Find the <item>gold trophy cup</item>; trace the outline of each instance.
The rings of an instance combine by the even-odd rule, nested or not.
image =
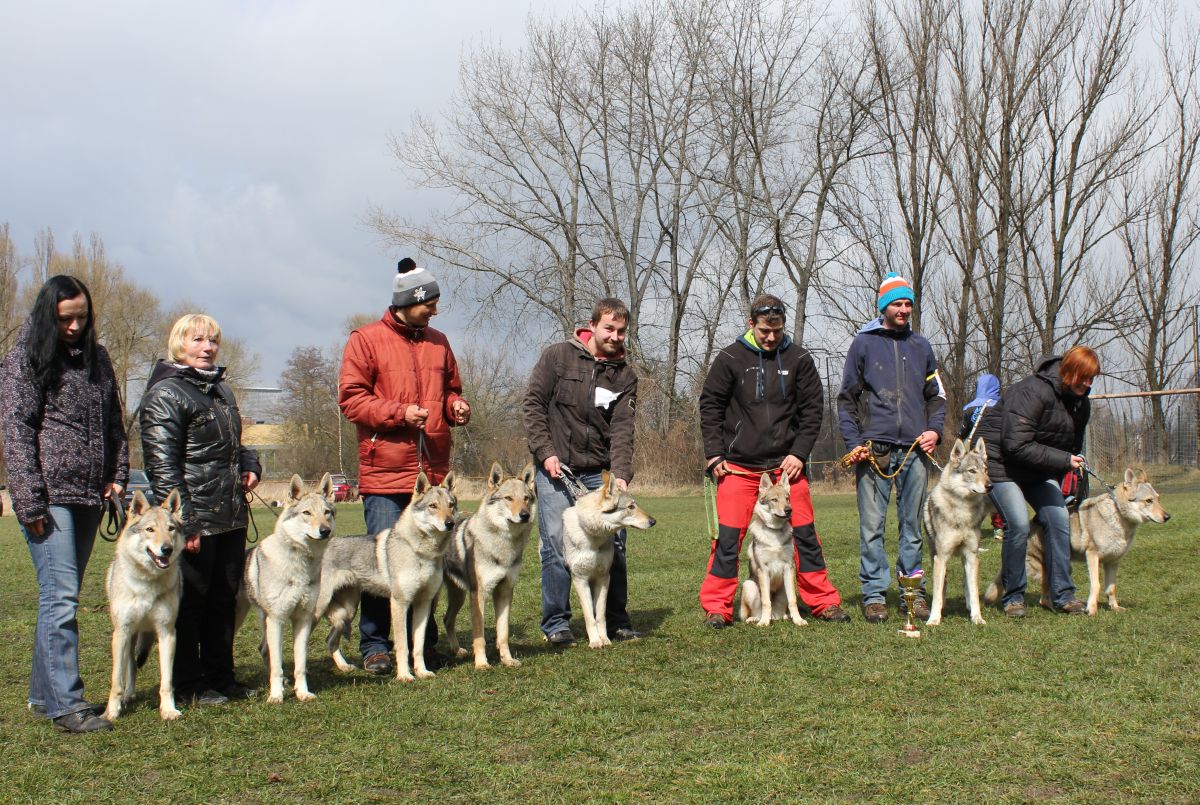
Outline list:
[[[921,638],[921,632],[914,623],[913,618],[914,603],[921,586],[923,574],[915,574],[910,576],[898,576],[898,581],[901,588],[903,597],[906,603],[906,624],[897,631],[899,635],[911,638]]]

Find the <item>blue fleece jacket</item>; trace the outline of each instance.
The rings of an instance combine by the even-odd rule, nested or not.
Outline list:
[[[881,317],[865,324],[855,336],[847,356],[838,398],[839,426],[847,448],[851,449],[868,441],[904,446],[911,444],[924,431],[933,430],[941,437],[945,416],[945,397],[932,348],[927,340],[907,327],[902,330],[887,330]]]

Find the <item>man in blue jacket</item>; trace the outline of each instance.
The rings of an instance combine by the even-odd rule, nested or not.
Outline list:
[[[933,452],[940,440],[945,416],[945,395],[938,374],[936,359],[928,340],[912,331],[910,323],[915,299],[911,285],[897,274],[889,273],[880,286],[877,303],[880,316],[863,326],[853,340],[845,364],[838,402],[840,431],[851,454],[857,461],[856,485],[860,524],[860,579],[865,619],[873,624],[887,621],[886,595],[890,585],[889,564],[884,544],[886,513],[894,483],[896,490],[899,530],[896,575],[910,576],[921,573],[922,543],[919,518],[926,491],[928,472],[927,455]],[[923,588],[913,606],[914,617],[924,620],[930,615]]]

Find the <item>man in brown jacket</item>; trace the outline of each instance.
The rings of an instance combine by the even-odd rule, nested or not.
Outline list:
[[[531,375],[522,409],[530,448],[537,466],[536,484],[542,570],[543,633],[553,646],[568,646],[576,643],[570,628],[570,575],[563,562],[562,514],[574,502],[564,482],[562,468],[568,467],[588,489],[600,488],[602,470],[609,469],[623,490],[633,476],[634,414],[638,379],[626,361],[624,345],[630,311],[621,300],[606,297],[595,304],[588,327],[579,329],[573,338],[544,349]],[[624,530],[617,535],[607,603],[607,620],[612,640],[630,640],[642,636],[633,628],[627,609],[627,581]]]
[[[432,274],[407,257],[400,261],[393,287],[392,304],[379,320],[353,331],[345,347],[339,382],[339,407],[348,420],[356,424],[362,500],[368,533],[375,534],[392,526],[411,499],[418,471],[423,470],[433,484],[439,483],[448,471],[451,449],[450,426],[467,424],[471,408],[461,395],[462,386],[455,358],[445,335],[427,324],[436,313],[440,290]],[[360,643],[364,670],[381,675],[392,674],[390,601],[364,593],[361,600]],[[438,634],[432,616],[427,631],[427,658]]]

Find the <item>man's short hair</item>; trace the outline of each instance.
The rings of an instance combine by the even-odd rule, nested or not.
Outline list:
[[[178,319],[173,325],[168,338],[168,359],[175,363],[182,363],[186,355],[185,350],[185,344],[190,337],[197,334],[207,334],[220,344],[221,330],[219,324],[211,317],[205,314],[187,314]]]
[[[750,319],[752,323],[758,323],[759,319],[763,319],[763,323],[773,327],[783,325],[786,320],[786,311],[783,301],[776,296],[769,294],[761,294],[752,301],[750,308]]]
[[[614,320],[620,320],[628,322],[630,315],[628,307],[622,300],[611,297],[608,297],[598,300],[592,310],[590,322],[594,324],[598,323],[604,315],[611,314]]]

